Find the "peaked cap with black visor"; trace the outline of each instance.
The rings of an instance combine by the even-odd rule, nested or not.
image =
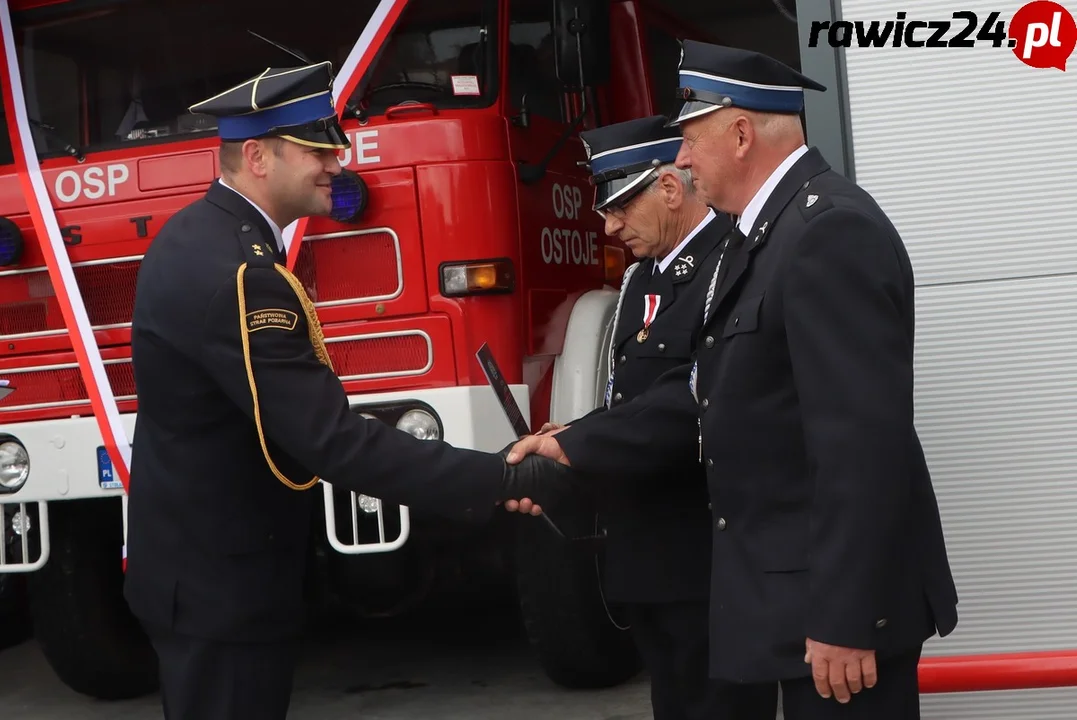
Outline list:
[[[189,112],[209,115],[217,118],[219,138],[223,141],[241,141],[270,137],[277,137],[309,147],[338,150],[348,149],[351,145],[339,123],[333,104],[332,89],[333,78],[331,62],[325,62],[296,68],[268,68],[255,77],[190,107]]]
[[[601,213],[610,206],[623,205],[641,192],[658,177],[657,167],[675,162],[682,140],[678,130],[666,127],[666,117],[661,115],[632,120],[581,132],[580,137],[587,152],[591,175],[590,182],[595,188],[594,211]]]
[[[826,91],[826,87],[773,58],[753,51],[685,39],[682,43],[681,59],[678,67],[679,79],[678,95],[684,102],[676,117],[670,120],[669,126],[676,126],[685,121],[727,107],[734,107],[772,113],[800,114],[804,106],[804,89]]]

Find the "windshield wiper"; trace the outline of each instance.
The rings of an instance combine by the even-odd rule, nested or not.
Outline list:
[[[28,122],[33,126],[44,131],[55,140],[61,144],[64,152],[73,157],[80,163],[85,162],[85,157],[79,148],[69,143],[65,137],[52,126],[34,118],[28,117]]]
[[[262,41],[298,59],[309,66],[315,63],[309,57],[302,53],[261,35],[248,28],[247,32]],[[344,116],[350,116],[365,123],[365,116],[362,110],[350,102],[346,102]]]

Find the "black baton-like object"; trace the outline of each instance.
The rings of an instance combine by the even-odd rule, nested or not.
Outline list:
[[[513,396],[511,390],[489,348],[485,341],[476,353],[476,357],[518,440],[530,434],[529,426]],[[544,511],[541,516],[555,533],[564,539],[569,540]]]

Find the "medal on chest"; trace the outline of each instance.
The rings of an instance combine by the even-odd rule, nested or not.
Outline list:
[[[647,294],[644,299],[644,318],[643,316],[644,327],[637,333],[637,341],[641,343],[645,342],[649,336],[649,328],[656,316],[661,302],[661,296],[657,294]]]

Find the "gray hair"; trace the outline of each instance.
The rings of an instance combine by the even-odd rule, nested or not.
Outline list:
[[[656,176],[666,172],[672,173],[679,180],[686,195],[693,195],[695,191],[692,176],[691,168],[678,168],[673,162],[659,166],[656,170]],[[656,192],[658,187],[657,183],[652,182],[648,188],[648,192]]]

